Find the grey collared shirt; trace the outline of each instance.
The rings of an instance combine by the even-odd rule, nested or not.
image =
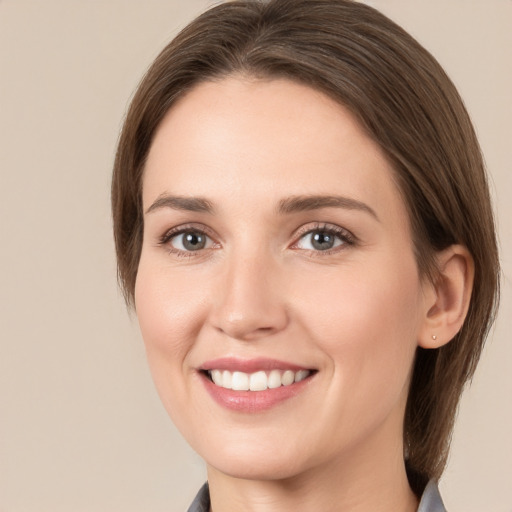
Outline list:
[[[426,487],[421,499],[418,510],[417,512],[446,512],[445,508],[438,489],[437,482],[431,480]],[[199,492],[187,512],[209,512],[210,506],[210,501],[208,485],[206,482]]]
[[[431,480],[427,485],[422,496],[422,498],[419,505],[418,512],[446,512],[446,510],[439,492],[438,486],[436,481]]]

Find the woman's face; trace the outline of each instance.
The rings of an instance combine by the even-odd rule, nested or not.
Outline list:
[[[380,456],[401,455],[403,417],[413,359],[425,312],[422,284],[414,257],[407,213],[388,162],[347,110],[321,93],[287,80],[250,80],[230,78],[197,86],[168,112],[157,132],[149,154],[143,182],[144,238],[135,292],[137,313],[153,377],[167,411],[190,444],[213,468],[230,475],[251,478],[286,478],[329,464],[373,464]]]

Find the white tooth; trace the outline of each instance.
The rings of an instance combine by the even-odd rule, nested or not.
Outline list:
[[[222,386],[223,380],[222,371],[218,370],[212,370],[210,373],[212,379],[214,383],[218,386]]]
[[[222,373],[222,384],[221,382],[222,387],[229,389],[231,389],[232,385],[232,375],[230,371],[226,370],[225,369]]]
[[[271,389],[277,388],[281,386],[281,372],[278,370],[273,370],[269,373],[268,380],[268,388]]]
[[[294,381],[295,380],[295,376],[294,372],[290,370],[286,370],[282,376],[281,381],[283,386],[291,385]]]
[[[295,373],[295,382],[299,382],[303,380],[307,377],[308,377],[310,372],[307,370],[300,370]]]
[[[267,377],[265,371],[258,371],[258,372],[251,374],[249,380],[249,389],[252,391],[261,391],[267,389]]]
[[[249,390],[249,375],[242,372],[238,372],[234,371],[232,375],[231,389],[239,391],[245,391]]]

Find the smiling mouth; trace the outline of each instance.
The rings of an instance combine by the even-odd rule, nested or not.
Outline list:
[[[300,382],[310,377],[315,371],[303,369],[296,371],[274,369],[270,371],[266,371],[262,370],[251,373],[247,373],[239,371],[233,371],[217,369],[203,371],[209,380],[219,387],[236,391],[253,391],[255,392],[291,386],[292,384]]]

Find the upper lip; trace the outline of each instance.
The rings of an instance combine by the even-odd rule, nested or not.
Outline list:
[[[268,371],[276,369],[281,370],[290,370],[294,371],[305,370],[312,370],[310,368],[274,359],[264,358],[246,359],[242,359],[234,357],[223,357],[204,362],[198,369],[201,371],[206,371],[216,369],[220,370],[237,371],[248,373],[252,373],[258,371]]]

